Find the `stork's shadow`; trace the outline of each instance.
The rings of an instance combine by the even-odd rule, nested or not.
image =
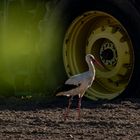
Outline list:
[[[52,100],[48,100],[50,101],[44,99],[42,100],[33,100],[27,99],[27,100],[12,98],[9,99],[5,98],[0,98],[0,110],[26,110],[24,111],[28,110],[45,109],[49,108],[50,109],[62,108],[63,109],[67,107],[68,103],[68,98],[66,97],[58,97]],[[82,102],[81,108],[89,109],[100,108],[106,108],[111,109],[118,106],[116,105],[119,104],[126,104],[128,107],[129,103],[127,105],[127,102],[132,102],[136,104],[137,104],[138,108],[140,108],[140,98],[118,98],[110,101],[108,100],[102,100],[94,101],[89,99],[85,97],[83,97]],[[72,103],[71,108],[77,108],[78,102],[78,96],[75,96],[73,99]]]

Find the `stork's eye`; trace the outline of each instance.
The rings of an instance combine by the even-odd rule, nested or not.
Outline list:
[[[90,57],[90,59],[92,59],[94,61],[93,57]]]

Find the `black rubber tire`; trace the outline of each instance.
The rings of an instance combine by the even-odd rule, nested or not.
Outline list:
[[[78,16],[82,14],[87,11],[94,10],[103,11],[115,17],[126,29],[132,41],[134,52],[135,60],[133,73],[130,81],[125,91],[124,92],[126,96],[126,93],[130,95],[134,95],[134,93],[138,93],[139,89],[140,65],[140,48],[139,44],[140,30],[140,15],[136,8],[134,7],[130,1],[126,0],[85,0],[61,0],[53,11],[51,18],[49,19],[49,23],[48,25],[52,28],[49,28],[50,33],[54,33],[54,29],[55,31],[54,38],[57,37],[57,40],[49,42],[51,43],[49,44],[53,46],[52,47],[58,48],[58,45],[61,49],[63,46],[63,42],[66,31],[69,26],[74,19]]]

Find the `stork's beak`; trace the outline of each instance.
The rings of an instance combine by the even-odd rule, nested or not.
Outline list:
[[[94,59],[93,63],[98,65],[99,67],[104,68],[103,66],[98,60]]]

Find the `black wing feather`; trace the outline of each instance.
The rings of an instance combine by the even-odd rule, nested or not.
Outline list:
[[[55,93],[63,92],[71,90],[76,88],[80,86],[81,85],[77,85],[67,84],[63,84],[63,85],[57,88]]]

